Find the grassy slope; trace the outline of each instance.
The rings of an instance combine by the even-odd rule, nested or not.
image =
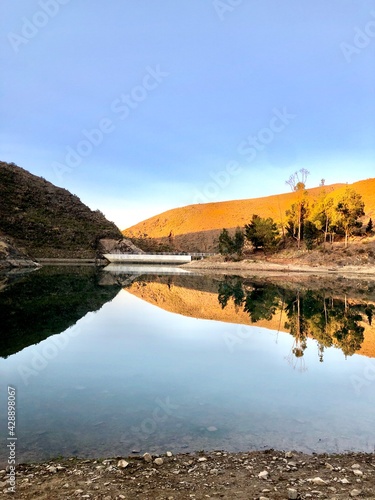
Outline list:
[[[81,202],[79,198],[66,190],[55,186],[42,178],[36,176],[13,164],[0,162],[0,234],[12,237],[18,247],[25,250],[31,257],[95,258],[97,242],[101,238],[110,238],[119,239],[123,236],[114,223],[107,221],[103,214],[98,211],[93,211]]]
[[[182,247],[186,244],[190,249],[212,250],[214,241],[223,228],[234,228],[248,223],[254,213],[264,217],[271,217],[278,223],[285,221],[285,213],[297,197],[296,193],[291,192],[283,194],[260,198],[192,205],[170,210],[143,221],[123,231],[124,236],[136,237],[145,233],[152,238],[167,238],[171,231],[174,235],[176,244]],[[365,204],[366,220],[371,216],[375,217],[375,178],[357,182],[351,185],[356,191],[362,195]],[[327,193],[339,190],[345,190],[346,184],[334,184],[324,188]],[[316,198],[323,188],[317,188],[307,189],[310,199]]]

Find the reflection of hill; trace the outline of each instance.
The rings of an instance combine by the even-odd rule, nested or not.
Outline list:
[[[7,285],[0,291],[0,312],[2,332],[0,338],[0,356],[6,357],[19,351],[26,347],[37,343],[52,335],[61,333],[74,324],[89,312],[98,310],[107,302],[113,299],[120,290],[120,286],[103,287],[99,285],[97,271],[92,267],[73,268],[69,267],[45,267],[37,271],[19,278],[15,281],[10,280]]]
[[[157,281],[147,280],[134,282],[126,289],[132,294],[150,303],[170,312],[196,318],[241,324],[254,324],[263,328],[292,333],[297,339],[302,336],[315,338],[323,348],[332,345],[339,347],[347,354],[353,352],[375,358],[375,325],[370,325],[365,313],[366,305],[364,300],[343,300],[335,298],[326,299],[326,312],[322,297],[314,292],[301,293],[289,289],[282,289],[280,282],[276,285],[254,285],[248,280],[239,280],[241,290],[240,298],[235,306],[235,293],[230,290],[226,301],[224,282],[207,277],[202,280],[192,277],[182,277],[164,278],[158,277]],[[301,302],[301,312],[304,307],[305,317],[296,318],[291,306],[297,297]],[[218,299],[219,287],[221,291],[222,307]],[[298,320],[299,335],[295,333]]]
[[[236,307],[232,301],[226,308],[222,309],[218,301],[217,289],[218,285],[216,283],[216,290],[198,290],[177,285],[158,282],[135,282],[126,290],[138,297],[150,303],[168,311],[190,317],[202,319],[249,325],[251,322],[247,313],[241,308]],[[287,331],[283,328],[286,320],[285,313],[269,320],[262,320],[256,323],[258,326],[269,329]],[[213,283],[209,283],[207,288],[212,288]]]

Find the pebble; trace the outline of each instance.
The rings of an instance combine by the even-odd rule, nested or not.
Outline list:
[[[167,451],[166,454],[167,457],[172,457],[173,455],[173,453],[169,451]]]
[[[292,488],[288,488],[288,499],[291,500],[296,500],[298,498],[298,494],[297,490]]]
[[[289,451],[285,453],[285,458],[291,458],[293,457],[293,453],[290,451]]]
[[[311,482],[317,485],[325,485],[328,483],[319,477],[315,477],[315,478],[308,480]]]
[[[353,469],[360,469],[360,465],[356,463],[357,464],[354,464],[350,467]]]
[[[361,470],[357,469],[353,469],[353,471],[354,475],[359,476],[363,476],[363,472]]]
[[[268,478],[269,474],[269,472],[267,471],[263,471],[259,473],[258,476],[260,478],[266,480]]]
[[[154,461],[155,464],[159,466],[163,464],[163,459],[161,458],[156,458]]]
[[[350,496],[352,497],[356,497],[360,495],[361,495],[362,491],[360,490],[354,489],[350,492]]]
[[[343,484],[350,484],[350,481],[346,478],[344,478],[339,481]]]
[[[261,496],[260,498],[259,496],[259,500],[268,500],[268,497]]]
[[[149,463],[152,462],[152,457],[150,453],[146,453],[143,455],[143,459],[147,462]]]
[[[198,462],[203,462],[207,461],[207,458],[205,457],[200,457],[198,460]]]
[[[118,461],[117,466],[117,467],[122,468],[122,469],[127,467],[129,464],[126,460],[122,459]]]

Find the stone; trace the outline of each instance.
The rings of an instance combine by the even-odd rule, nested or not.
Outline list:
[[[334,468],[330,463],[325,463],[325,467],[330,470],[332,471]]]
[[[117,466],[118,467],[123,469],[127,467],[129,464],[126,460],[122,459],[118,461]]]
[[[156,458],[154,461],[155,464],[159,466],[163,464],[164,463],[163,459],[159,457],[160,458]]]
[[[298,498],[298,494],[297,490],[292,488],[288,488],[288,499],[291,500],[296,500]]]
[[[293,457],[293,453],[290,451],[289,451],[285,453],[285,458],[291,458]]]
[[[208,432],[209,431],[210,432],[214,432],[218,430],[217,428],[213,426],[210,426],[206,428]]]
[[[260,478],[266,480],[268,478],[269,474],[269,472],[267,471],[263,471],[259,473],[258,476]]]
[[[363,476],[363,472],[361,470],[357,469],[353,469],[353,471],[354,475],[359,476]]]
[[[346,478],[341,479],[339,482],[341,482],[343,484],[350,484],[350,481]]]
[[[166,453],[167,458],[168,457],[172,457],[173,456],[172,452],[168,451]]]
[[[207,461],[207,458],[205,457],[200,457],[198,460],[198,462],[203,462]]]
[[[354,469],[360,469],[360,465],[356,463],[352,465],[351,468]]]
[[[352,497],[356,497],[360,495],[361,495],[362,491],[360,490],[354,489],[350,491],[350,496]]]
[[[314,477],[316,478],[310,479],[310,483],[311,482],[316,485],[325,485],[328,483],[319,477]]]
[[[149,463],[152,462],[152,457],[150,453],[146,453],[143,455],[143,459],[147,462]]]

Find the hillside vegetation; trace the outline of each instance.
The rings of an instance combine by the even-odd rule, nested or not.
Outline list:
[[[40,177],[34,175],[12,163],[0,162],[0,236],[12,237],[17,247],[24,251],[33,258],[95,258],[100,238],[119,239],[123,237],[115,224],[108,221],[99,210],[93,211],[81,202],[79,198],[68,191],[58,187]]]
[[[123,231],[124,235],[132,238],[149,237],[164,243],[172,243],[178,249],[193,251],[215,251],[219,234],[224,227],[233,230],[237,227],[242,227],[250,222],[253,214],[257,214],[261,217],[271,217],[277,224],[286,225],[286,212],[297,199],[299,195],[296,191],[282,194],[259,198],[191,205],[167,211],[141,222]],[[357,182],[349,185],[360,194],[365,205],[365,220],[375,216],[375,178]],[[335,184],[327,186],[307,189],[307,195],[311,201],[316,200],[324,189],[327,194],[338,194],[347,188],[347,184]]]

